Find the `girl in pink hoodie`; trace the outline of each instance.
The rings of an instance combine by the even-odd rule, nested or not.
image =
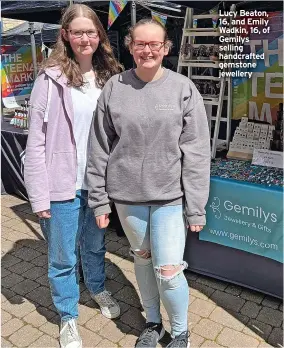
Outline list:
[[[109,318],[117,318],[120,314],[120,308],[105,289],[104,257],[105,253],[104,238],[104,230],[97,227],[92,210],[87,205],[88,194],[85,174],[88,148],[88,136],[93,114],[102,88],[109,78],[122,70],[115,58],[105,31],[95,12],[85,5],[75,4],[68,8],[62,18],[62,27],[55,47],[36,80],[31,96],[30,125],[26,153],[24,174],[26,187],[33,210],[39,217],[43,234],[48,243],[48,274],[53,302],[61,317],[60,344],[63,348],[78,348],[83,345],[77,327],[76,320],[78,316],[79,287],[78,266],[78,250],[80,246],[85,283],[93,298],[99,305],[103,315]]]

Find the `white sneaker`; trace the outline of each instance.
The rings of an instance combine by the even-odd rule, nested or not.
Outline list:
[[[60,330],[60,347],[63,348],[82,348],[82,340],[79,334],[76,321],[75,319],[71,319],[67,321],[61,321]]]
[[[112,319],[116,318],[120,316],[120,308],[118,304],[112,297],[110,292],[105,290],[104,291],[96,295],[91,294],[92,299],[100,306],[101,313],[107,318]]]

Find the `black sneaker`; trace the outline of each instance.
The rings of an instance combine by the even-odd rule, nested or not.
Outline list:
[[[180,335],[175,337],[167,346],[167,348],[188,348],[190,347],[190,343],[189,338],[190,335],[188,331],[186,331],[180,334]]]
[[[164,328],[162,324],[163,323],[154,323],[150,322],[146,324],[146,328],[145,329],[137,340],[135,346],[135,347],[140,348],[144,347],[145,348],[154,348],[156,347],[159,340],[164,336],[165,332]]]

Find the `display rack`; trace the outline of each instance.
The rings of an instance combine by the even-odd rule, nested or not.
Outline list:
[[[211,75],[192,75],[192,68],[219,68],[219,60],[202,59],[202,57],[197,57],[200,59],[194,59],[193,55],[185,56],[181,49],[179,56],[177,72],[182,73],[183,68],[187,68],[187,76],[194,81],[194,80],[217,81],[219,84],[219,94],[214,96],[210,95],[202,95],[207,112],[210,133],[211,135],[212,123],[215,122],[213,136],[211,139],[212,143],[211,150],[211,157],[215,159],[216,155],[217,145],[220,149],[229,148],[231,133],[232,94],[232,85],[231,78],[217,77]],[[193,20],[213,18],[218,18],[218,14],[193,15],[193,8],[187,8],[186,12],[181,45],[182,48],[188,45],[193,48],[197,48],[201,46],[212,46],[212,44],[194,44],[194,37],[214,37],[222,35],[218,28],[193,28]],[[224,140],[219,138],[220,122],[226,122],[226,139]],[[227,103],[226,117],[221,117],[225,100]],[[216,115],[212,116],[213,105],[217,106]],[[225,91],[227,91],[226,96]]]

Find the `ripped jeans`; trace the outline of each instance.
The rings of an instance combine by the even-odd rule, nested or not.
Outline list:
[[[182,271],[188,266],[183,260],[186,236],[186,231],[182,205],[168,206],[149,206],[127,205],[115,203],[116,207],[122,226],[131,246],[131,253],[134,257],[135,272],[137,281],[141,295],[144,309],[146,314],[147,322],[161,323],[160,304],[160,298],[166,310],[171,324],[171,334],[174,338],[184,331],[188,331],[187,315],[189,300],[189,290],[187,281]]]

